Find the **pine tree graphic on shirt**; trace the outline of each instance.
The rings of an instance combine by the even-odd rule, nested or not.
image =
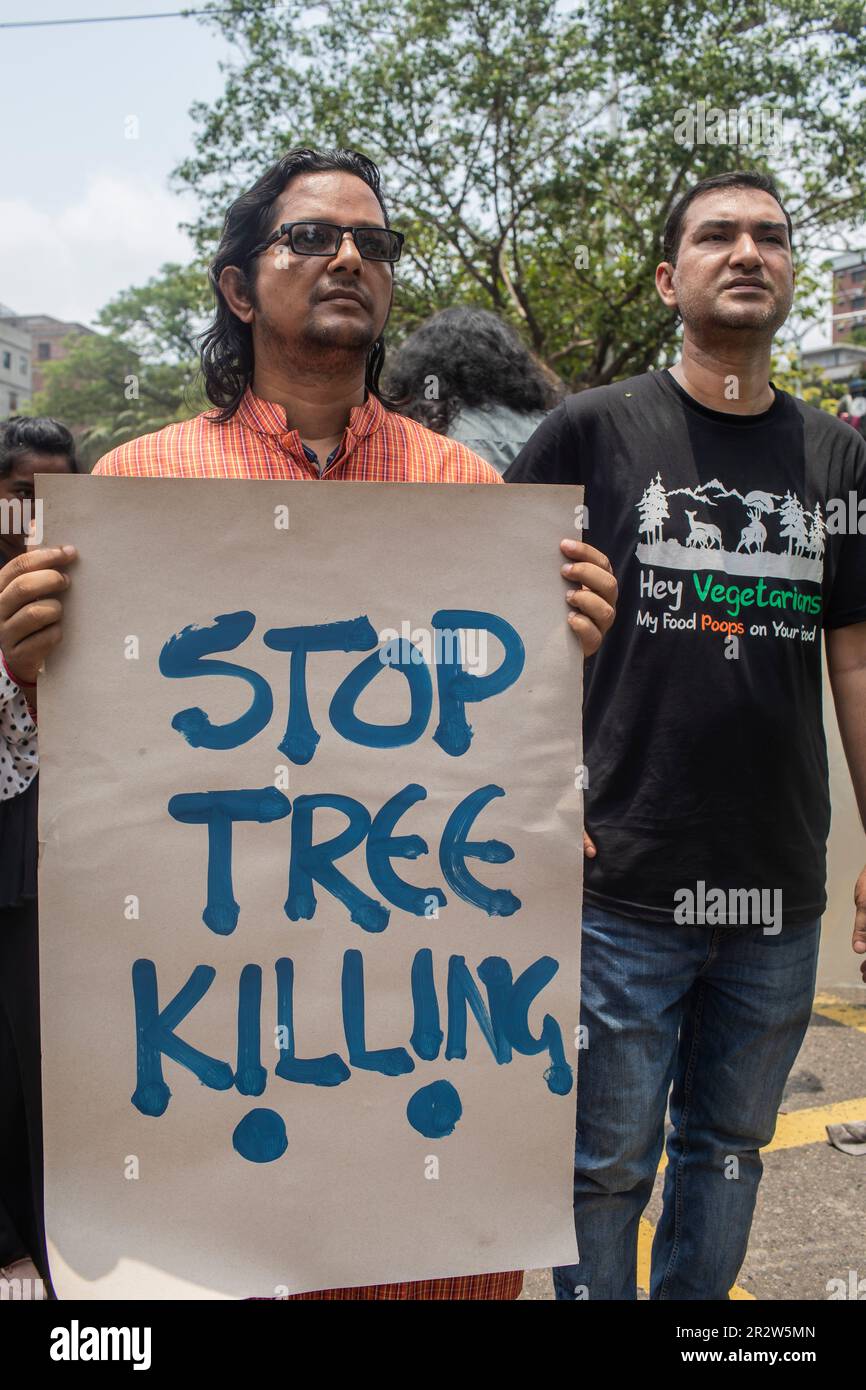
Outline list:
[[[809,552],[817,558],[822,561],[825,545],[824,537],[826,532],[826,526],[821,509],[820,503],[817,500],[809,529],[808,544]]]
[[[667,504],[665,491],[658,472],[656,478],[650,482],[638,506],[641,522],[640,531],[649,537],[648,544],[661,543],[663,522],[670,516]]]
[[[640,538],[635,552],[640,562],[678,569],[720,569],[728,573],[764,575],[822,583],[826,525],[819,501],[812,512],[806,510],[797,494],[789,489],[782,495],[758,489],[743,494],[715,479],[697,486],[666,490],[659,471],[649,482],[637,506]]]

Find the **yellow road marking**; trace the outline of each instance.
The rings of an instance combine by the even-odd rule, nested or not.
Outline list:
[[[779,1115],[775,1134],[773,1139],[762,1152],[766,1153],[827,1140],[825,1127],[829,1124],[866,1120],[866,1096],[821,1107],[808,1108]]]
[[[645,1292],[649,1292],[651,1247],[654,1234],[654,1227],[647,1219],[641,1218],[639,1226],[637,1272],[638,1287]]]
[[[815,999],[813,1007],[814,1011],[834,1021],[854,1028],[866,1034],[866,1004],[851,1003],[841,1000],[830,994],[818,994]]]
[[[638,1280],[638,1287],[645,1292],[649,1291],[651,1247],[654,1234],[654,1227],[647,1219],[641,1218],[639,1229],[637,1270]],[[756,1296],[736,1285],[730,1290],[730,1299],[735,1300],[755,1300]]]

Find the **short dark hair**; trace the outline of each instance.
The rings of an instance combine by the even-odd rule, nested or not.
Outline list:
[[[462,406],[504,404],[518,411],[548,410],[556,401],[556,391],[514,329],[494,312],[474,307],[458,307],[440,311],[424,322],[405,340],[388,371],[388,389],[398,411],[440,433],[445,433]],[[437,399],[428,399],[426,389],[430,375],[437,377]]]
[[[65,455],[69,462],[71,472],[79,472],[73,435],[61,422],[49,417],[12,416],[0,424],[0,477],[8,477],[18,460],[27,453],[47,455]]]
[[[698,196],[717,189],[742,187],[755,189],[768,194],[778,202],[784,214],[788,230],[789,244],[793,245],[793,232],[792,221],[782,201],[778,188],[771,177],[758,171],[732,171],[703,179],[686,192],[672,208],[665,225],[663,235],[662,260],[675,265],[680,245],[685,212]]]
[[[345,149],[315,149],[300,147],[289,150],[228,208],[218,249],[208,272],[215,299],[215,317],[200,341],[201,366],[207,398],[219,409],[218,419],[224,422],[234,414],[253,375],[254,360],[252,330],[231,311],[219,287],[219,278],[224,268],[233,264],[241,270],[251,288],[254,278],[253,249],[267,238],[274,205],[289,183],[300,174],[340,171],[357,176],[369,186],[378,200],[386,227],[390,225],[381,189],[378,165],[361,153]],[[378,384],[385,355],[384,336],[380,336],[371,348],[367,358],[365,383],[368,391],[381,400]]]

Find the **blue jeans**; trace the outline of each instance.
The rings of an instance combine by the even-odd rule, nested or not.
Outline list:
[[[772,1138],[784,1086],[808,1026],[814,993],[820,923],[784,926],[774,935],[757,926],[658,925],[615,916],[585,903],[583,916],[581,1021],[585,1048],[579,1054],[574,1199],[579,1264],[553,1270],[557,1299],[635,1300],[639,1219],[650,1197],[663,1145],[668,1093],[673,1130],[668,1139],[663,1210],[652,1247],[651,1299],[727,1300],[745,1255],[762,1165],[759,1150]]]

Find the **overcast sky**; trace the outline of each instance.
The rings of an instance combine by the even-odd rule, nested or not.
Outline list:
[[[224,86],[218,63],[231,52],[223,38],[193,19],[176,18],[49,28],[0,30],[0,87],[3,117],[0,142],[0,302],[23,314],[41,312],[87,324],[112,295],[155,274],[166,260],[188,260],[192,246],[177,224],[195,215],[195,200],[168,192],[169,172],[193,149],[193,125],[188,112],[194,100],[214,101]],[[192,3],[201,9],[220,0],[0,0],[0,21],[172,11]],[[806,346],[829,340],[827,324],[809,331]],[[131,116],[138,121],[138,139],[126,138]]]
[[[222,38],[192,19],[154,19],[145,21],[38,29],[0,30],[0,84],[3,118],[0,140],[0,301],[21,313],[41,312],[87,324],[113,294],[154,274],[167,259],[188,260],[190,241],[177,227],[195,211],[195,202],[169,193],[168,173],[193,147],[193,124],[187,112],[194,100],[212,101],[223,89],[218,63],[230,51]],[[203,0],[0,0],[0,21],[172,11]],[[138,118],[139,139],[125,138],[130,115]]]

